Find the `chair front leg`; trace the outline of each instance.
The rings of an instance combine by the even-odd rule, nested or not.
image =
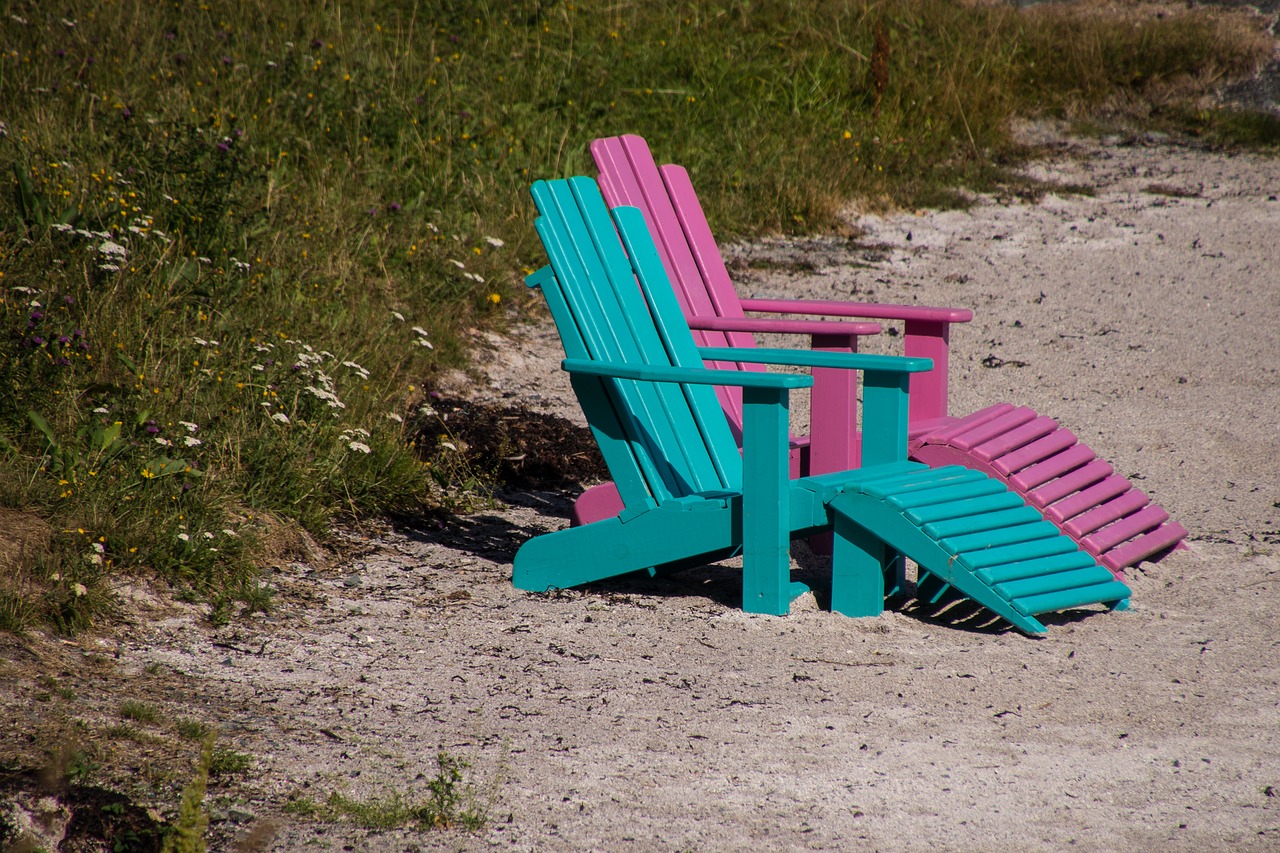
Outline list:
[[[791,600],[805,588],[790,582],[790,517],[788,447],[789,400],[785,389],[743,388],[744,410],[742,526],[743,556],[743,609],[748,612],[781,615],[789,614]]]
[[[904,324],[904,355],[911,357],[926,357],[933,360],[934,366],[930,371],[913,375],[911,379],[910,422],[917,423],[934,418],[945,417],[948,412],[949,335],[951,323],[916,320],[907,320]]]
[[[811,395],[810,446],[810,469],[807,473],[812,475],[852,470],[859,466],[860,453],[857,432],[857,371],[844,369],[815,367],[812,372],[814,383]],[[812,351],[851,353],[857,352],[857,337],[850,335],[812,335]]]

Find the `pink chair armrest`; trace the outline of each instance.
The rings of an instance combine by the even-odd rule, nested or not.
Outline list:
[[[878,334],[881,330],[880,324],[872,322],[837,322],[818,320],[789,320],[718,317],[687,317],[690,328],[707,331],[792,334],[855,336]]]
[[[934,362],[934,370],[911,376],[910,421],[915,423],[947,416],[948,411],[949,336],[951,323],[971,321],[973,314],[969,309],[850,302],[825,300],[742,299],[741,304],[744,311],[900,320],[904,322],[904,355],[930,357]]]
[[[740,299],[741,308],[745,311],[787,314],[802,314],[837,317],[851,317],[941,323],[968,322],[972,320],[973,315],[970,309],[890,304],[864,303],[829,300],[802,300],[755,298]]]

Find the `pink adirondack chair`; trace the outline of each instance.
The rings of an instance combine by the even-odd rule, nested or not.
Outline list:
[[[746,312],[903,322],[906,355],[931,357],[935,369],[911,377],[909,445],[911,457],[934,467],[959,463],[1001,480],[1119,577],[1125,568],[1181,544],[1188,531],[1057,422],[1030,409],[1002,402],[961,418],[948,415],[947,396],[950,324],[973,319],[968,309],[813,300],[739,299],[686,171],[677,165],[657,166],[643,138],[629,135],[595,140],[591,146],[603,194],[610,206],[632,205],[643,212],[699,345],[754,347],[753,332],[810,334],[813,348],[848,352],[856,348],[857,336],[875,329],[827,321],[748,318]],[[845,371],[816,371],[811,400],[811,436],[793,437],[792,476],[850,469],[859,465],[855,386]],[[616,515],[622,505],[610,482],[588,489],[576,502],[573,521],[580,524]],[[721,400],[732,429],[740,437],[742,414],[739,392],[723,392]]]

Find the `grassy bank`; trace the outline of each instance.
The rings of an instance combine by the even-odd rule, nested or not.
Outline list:
[[[1212,135],[1243,129],[1274,142],[1276,122],[1204,109],[1198,98],[1225,79],[1251,72],[1273,47],[1249,18],[1178,8],[1033,7],[942,2],[581,3],[242,2],[170,3],[106,0],[100,3],[8,2],[0,19],[0,287],[0,629],[20,630],[46,621],[76,631],[110,607],[109,577],[131,572],[168,581],[180,594],[210,602],[214,616],[270,605],[271,588],[257,567],[263,546],[283,524],[323,533],[335,518],[417,511],[451,501],[450,480],[410,445],[432,371],[464,362],[467,330],[499,326],[531,310],[517,281],[540,263],[526,191],[532,179],[590,171],[585,146],[598,134],[643,133],[661,158],[690,166],[716,229],[726,235],[827,230],[848,199],[907,206],[955,202],[957,188],[995,189],[1011,181],[1008,168],[1026,154],[1009,135],[1011,118],[1046,114],[1104,124],[1121,118]]]

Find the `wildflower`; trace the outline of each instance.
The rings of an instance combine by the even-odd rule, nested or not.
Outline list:
[[[495,305],[499,304],[501,300],[501,295],[497,293],[492,293],[487,297],[487,301]]]
[[[184,542],[190,542],[190,537],[186,532],[177,534],[178,539]]]
[[[196,432],[200,427],[196,424],[191,422],[183,421],[179,421],[179,424],[184,427],[190,432],[192,433]]]
[[[71,588],[72,593],[77,597],[81,597],[88,594],[88,590],[86,586],[78,582],[72,585]]]
[[[498,238],[490,236],[486,236],[484,239],[488,244],[496,248],[499,248],[505,245],[504,241]]]
[[[111,257],[125,258],[127,254],[125,247],[110,240],[106,240],[98,246],[99,253]]]
[[[207,539],[214,539],[214,534],[210,531],[206,531],[201,535]]]
[[[238,533],[234,530],[229,528],[224,528],[220,531],[225,535],[233,537],[238,537]]]
[[[165,438],[160,436],[156,436],[154,440],[158,444],[165,446],[172,446],[172,442]]]
[[[271,417],[271,419],[282,424],[289,424],[290,420],[286,414],[282,412],[276,412]]]
[[[461,261],[453,259],[449,259],[449,262],[453,264],[457,267],[461,269],[465,269],[465,264]]]
[[[192,436],[186,436],[183,440],[185,445],[188,447],[194,447],[202,445],[202,441]]]
[[[95,413],[100,414],[105,414],[109,413],[109,409],[105,406],[101,406],[91,410]]]
[[[99,554],[105,553],[105,548],[101,542],[92,542],[92,547],[95,552]]]
[[[403,418],[399,414],[392,412],[394,413],[387,413],[386,417],[391,420],[398,423],[403,423]]]
[[[401,322],[405,322],[405,317],[399,312],[393,310],[391,313],[394,318]]]
[[[356,451],[366,454],[371,453],[371,449],[368,445],[361,442],[353,441],[348,443],[349,450]]]

